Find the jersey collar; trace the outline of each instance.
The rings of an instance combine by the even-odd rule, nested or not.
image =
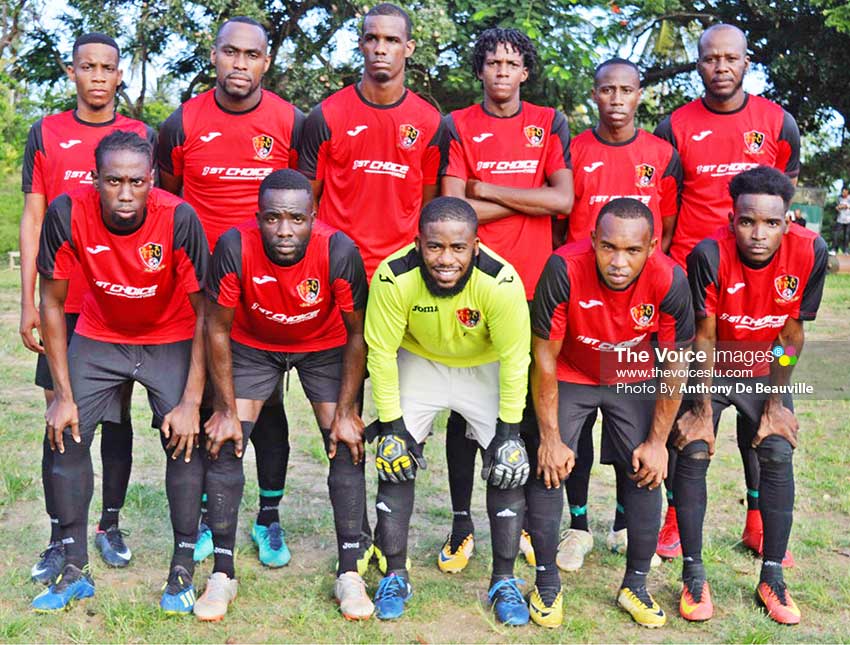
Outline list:
[[[115,110],[111,119],[107,121],[103,122],[92,122],[86,121],[80,118],[77,114],[77,108],[71,110],[73,119],[78,123],[85,126],[90,127],[107,127],[114,124],[117,118],[118,113]]]
[[[625,141],[621,142],[612,142],[602,139],[598,134],[596,130],[596,125],[591,130],[591,132],[594,137],[600,144],[612,147],[621,147],[626,146],[634,142],[638,136],[640,132],[640,128],[635,128],[635,133],[632,137]]]
[[[265,94],[265,90],[261,90],[260,100],[258,101],[256,105],[246,110],[238,111],[234,111],[223,107],[218,101],[215,94],[215,89],[210,91],[212,91],[215,104],[219,109],[227,114],[234,115],[242,115],[250,113],[259,108],[262,103],[263,98]]]
[[[519,107],[517,111],[513,114],[506,116],[502,116],[494,114],[488,111],[485,106],[483,100],[480,104],[482,111],[487,115],[493,118],[500,119],[510,119],[520,115],[523,110],[523,106],[524,102],[520,99]]]
[[[382,110],[395,108],[402,104],[406,98],[409,90],[405,88],[403,93],[397,101],[391,104],[384,105],[371,102],[364,97],[359,88],[358,83],[354,83],[353,86],[358,98],[367,106],[372,108]]]
[[[709,112],[713,114],[724,116],[725,115],[733,115],[738,113],[744,110],[747,106],[749,99],[749,94],[745,92],[744,96],[744,100],[741,106],[734,110],[726,112],[722,111],[718,111],[711,108],[706,104],[704,97],[701,97],[700,100],[703,107]]]

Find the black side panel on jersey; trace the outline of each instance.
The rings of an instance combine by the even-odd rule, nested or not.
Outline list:
[[[290,149],[296,151],[300,149],[306,117],[302,111],[293,105],[293,122],[290,145]]]
[[[182,109],[181,105],[170,115],[162,125],[159,135],[156,151],[159,168],[170,174],[174,173],[172,158],[172,152],[174,148],[182,146],[185,142],[185,133],[183,128]]]
[[[560,144],[566,169],[572,169],[570,150],[570,145],[571,137],[567,117],[559,111],[556,111],[552,124],[552,136],[558,137]]]
[[[475,262],[477,268],[484,273],[494,278],[500,273],[505,266],[505,264],[488,253],[483,249],[479,249],[479,252]]]
[[[532,330],[535,335],[546,340],[550,339],[553,317],[558,306],[569,302],[571,286],[564,258],[554,253],[550,257],[536,286],[531,313]]]
[[[207,281],[205,287],[207,297],[217,303],[220,295],[220,285],[225,276],[231,273],[235,274],[240,284],[242,280],[242,240],[240,230],[233,227],[220,236],[212,256]]]
[[[56,254],[66,241],[73,246],[71,235],[71,219],[72,203],[70,197],[66,194],[62,194],[52,201],[48,207],[44,220],[41,232],[37,262],[38,271],[44,277],[52,279],[55,267]]]
[[[828,251],[826,243],[822,237],[818,236],[813,242],[814,250],[814,259],[812,271],[802,297],[799,319],[805,321],[814,320],[821,302],[828,262]]]
[[[437,176],[441,177],[445,175],[449,163],[450,145],[452,140],[460,142],[460,138],[455,124],[452,115],[450,114],[443,117],[440,131],[442,135],[439,145],[440,149],[440,164]]]
[[[675,320],[675,343],[680,344],[686,344],[691,342],[695,335],[695,325],[693,311],[693,302],[689,286],[688,279],[680,266],[676,265],[673,269],[673,277],[669,290],[660,304],[660,311],[670,316]]]
[[[706,302],[706,290],[710,284],[715,283],[715,289],[719,292],[718,278],[719,258],[719,247],[716,240],[706,238],[696,245],[687,258],[687,272],[695,314],[699,319],[707,317],[705,302]]]
[[[669,142],[674,148],[678,148],[672,126],[671,117],[668,116],[659,123],[654,131],[654,135]]]
[[[331,284],[337,279],[341,279],[350,284],[354,310],[365,310],[368,296],[368,285],[363,262],[358,249],[353,241],[346,235],[339,230],[330,237],[328,250],[329,256],[329,280]]]
[[[31,126],[28,136],[25,149],[22,171],[22,192],[27,193],[32,193],[33,178],[35,163],[36,153],[40,152],[44,155],[44,148],[42,134],[42,119],[40,119]]]
[[[321,103],[312,109],[304,124],[300,139],[300,146],[298,150],[298,170],[312,181],[316,179],[319,151],[324,142],[330,140],[332,133],[324,117]]]
[[[201,224],[193,208],[185,201],[175,207],[174,217],[173,251],[183,248],[193,265],[195,276],[199,286],[203,291],[209,262],[209,247]]]
[[[790,147],[791,153],[786,166],[782,171],[790,177],[796,177],[800,171],[800,153],[801,145],[799,128],[793,116],[788,112],[783,110],[783,123],[778,140],[787,142]]]
[[[419,267],[419,255],[414,246],[406,255],[391,261],[388,265],[390,270],[395,276],[399,276]]]

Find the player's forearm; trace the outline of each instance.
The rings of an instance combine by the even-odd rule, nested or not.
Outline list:
[[[43,216],[39,217],[29,209],[24,209],[20,225],[19,241],[20,253],[21,287],[21,306],[33,306],[35,301],[35,289],[37,272],[36,263],[39,245],[39,239]]]
[[[516,214],[516,212],[495,202],[486,201],[465,197],[463,198],[472,206],[475,211],[480,224],[498,220]]]
[[[196,311],[196,319],[191,349],[190,367],[182,399],[185,402],[200,406],[202,400],[205,380],[205,357],[204,334],[204,315]]]
[[[227,411],[236,415],[236,403],[232,372],[232,355],[230,337],[230,327],[209,319],[206,326],[207,359],[209,375],[214,389],[214,408],[219,411]]]
[[[660,380],[660,387],[656,400],[653,415],[653,421],[647,441],[652,442],[666,443],[682,401],[682,387],[688,380],[686,375],[689,364],[687,360],[666,360],[661,364],[664,375]],[[689,349],[683,347],[683,351]]]
[[[73,395],[70,383],[67,349],[67,330],[64,312],[64,298],[58,298],[47,292],[46,286],[49,281],[43,280],[42,285],[40,303],[40,312],[42,323],[42,338],[53,382],[55,395],[62,400],[73,401]]]
[[[716,335],[713,321],[698,318],[693,346],[696,357],[691,366],[691,372],[695,375],[691,385],[698,385],[697,392],[696,405],[702,413],[710,413],[711,407],[711,397],[709,393],[713,383],[714,361],[716,342]]]
[[[550,351],[546,351],[545,342],[537,337],[533,338],[533,352],[534,358],[531,368],[531,378],[532,398],[536,413],[541,443],[556,440],[560,441],[560,433],[558,423],[558,389],[556,357]]]
[[[796,351],[796,356],[800,357],[805,339],[802,321],[796,320],[789,317],[781,330],[774,344],[784,348],[793,347]],[[786,365],[782,365],[778,359],[774,359],[770,364],[769,382],[771,386],[786,386],[790,384],[794,366],[790,362]],[[774,403],[781,403],[783,395],[771,392],[768,401]]]
[[[356,413],[358,408],[358,396],[365,377],[366,353],[366,344],[362,332],[358,334],[350,333],[343,350],[342,365],[342,379],[340,389],[339,400],[337,406],[337,414],[344,415]]]
[[[674,215],[662,218],[662,225],[661,248],[662,252],[666,254],[668,253],[671,246],[676,224],[677,216]]]
[[[513,188],[484,182],[480,182],[477,187],[477,197],[486,201],[494,202],[512,211],[534,216],[552,216],[562,214],[568,214],[572,209],[572,197],[565,192],[550,186],[527,189]]]

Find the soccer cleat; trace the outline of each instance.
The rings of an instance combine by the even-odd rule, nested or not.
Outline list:
[[[746,521],[742,537],[742,544],[757,554],[763,556],[763,525],[760,510],[756,509],[747,511]],[[782,563],[783,568],[791,568],[796,565],[790,550],[786,550]]]
[[[344,618],[352,621],[368,619],[375,612],[375,607],[366,592],[366,587],[362,577],[356,572],[350,571],[344,573],[337,577],[334,587],[334,595]]]
[[[191,575],[185,568],[176,564],[172,569],[166,582],[163,587],[163,592],[160,602],[160,607],[166,615],[187,615],[192,613],[196,597]]]
[[[628,540],[627,529],[622,529],[615,531],[612,527],[609,531],[606,541],[606,545],[611,552],[621,555],[627,555],[627,550]],[[662,560],[657,553],[653,553],[650,565],[653,568],[659,567],[662,563]]]
[[[800,623],[801,617],[801,612],[791,597],[784,582],[780,580],[772,583],[760,582],[756,590],[756,594],[759,602],[765,609],[769,617],[777,623],[785,625],[795,625]]]
[[[127,566],[131,559],[132,555],[131,551],[124,541],[123,537],[129,533],[120,529],[116,526],[111,526],[104,531],[99,528],[96,530],[95,543],[104,562],[111,567],[122,568]]]
[[[61,542],[54,542],[49,545],[47,549],[40,554],[40,560],[31,568],[31,577],[33,581],[44,585],[48,585],[54,581],[61,572],[65,564],[65,554],[64,547]]]
[[[214,547],[212,533],[210,528],[205,523],[201,522],[199,526],[194,549],[193,559],[196,563],[201,562],[213,554]]]
[[[679,608],[680,614],[685,620],[698,622],[709,620],[713,615],[714,609],[711,597],[710,589],[707,581],[703,579],[690,579],[684,581],[680,597],[680,603]]]
[[[629,613],[635,622],[642,626],[649,628],[657,628],[666,624],[666,615],[644,586],[633,588],[625,587],[620,589],[617,600],[619,606]]]
[[[447,538],[443,546],[438,555],[438,567],[442,572],[449,573],[458,573],[465,569],[469,562],[474,550],[474,536],[470,532],[463,540],[454,552],[451,551],[451,533]]]
[[[258,546],[260,562],[268,567],[275,568],[286,566],[291,561],[291,554],[285,542],[285,533],[278,522],[274,522],[267,527],[254,523],[251,535],[253,542]]]
[[[402,576],[393,573],[381,579],[376,592],[374,600],[375,613],[376,617],[382,620],[390,620],[399,618],[403,613],[405,604],[413,594],[412,585]]]
[[[230,603],[236,598],[238,590],[238,582],[234,579],[230,579],[224,572],[215,572],[209,578],[203,594],[194,603],[193,612],[197,618],[203,621],[216,622],[222,620],[226,614]]]
[[[664,524],[659,533],[657,544],[656,552],[661,558],[668,559],[674,559],[682,556],[682,550],[675,508],[676,507],[668,506],[667,512]]]
[[[55,582],[33,599],[31,606],[33,610],[39,613],[49,613],[68,609],[73,601],[92,597],[95,592],[95,588],[88,565],[84,566],[82,570],[74,565],[66,564]]]
[[[381,550],[377,545],[373,544],[372,547],[373,556],[377,563],[379,570],[382,575],[386,575],[388,568],[387,560]],[[411,567],[411,562],[409,557],[406,557],[405,568],[409,570]]]
[[[488,592],[488,598],[496,617],[497,621],[503,624],[514,626],[526,625],[530,618],[529,609],[518,587],[525,582],[516,578],[505,578],[497,581],[491,586]]]
[[[588,531],[573,529],[568,529],[564,534],[563,538],[559,544],[556,559],[557,566],[562,570],[568,572],[577,571],[583,566],[585,555],[591,551],[593,547],[593,539],[592,534]]]
[[[519,548],[529,565],[533,567],[536,566],[536,560],[533,547],[531,542],[531,538],[528,532],[524,529],[523,529],[520,536]]]
[[[563,593],[559,590],[551,605],[546,605],[536,586],[529,597],[529,609],[531,620],[538,625],[549,628],[556,628],[561,626],[563,622]]]

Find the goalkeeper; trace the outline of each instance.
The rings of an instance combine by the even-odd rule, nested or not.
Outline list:
[[[414,487],[417,471],[426,469],[423,447],[437,412],[450,408],[468,421],[468,432],[484,450],[482,476],[487,482],[487,507],[491,525],[493,568],[488,598],[500,622],[513,625],[526,624],[530,616],[513,574],[525,508],[524,484],[529,474],[528,456],[518,431],[526,397],[529,362],[530,324],[523,285],[514,268],[478,242],[476,213],[464,200],[442,196],[430,202],[421,212],[416,240],[381,262],[371,283],[365,326],[370,378],[379,419],[376,465],[380,479],[377,498],[377,539],[388,561],[387,574],[381,581],[374,599],[376,616],[386,620],[400,617],[412,592],[406,567],[408,530],[414,502]]]

